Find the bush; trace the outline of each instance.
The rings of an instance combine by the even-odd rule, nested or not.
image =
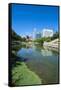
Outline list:
[[[43,45],[44,41],[48,42],[51,41],[51,37],[42,37],[44,38],[39,38],[34,40],[34,42],[38,42],[39,44]]]

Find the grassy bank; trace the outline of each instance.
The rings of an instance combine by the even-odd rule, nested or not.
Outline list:
[[[24,59],[18,56],[17,57],[17,52],[20,48],[21,50],[21,47],[26,47],[26,46],[25,42],[26,44],[26,39],[21,37],[21,36],[18,35],[15,31],[11,30],[11,35],[12,39],[11,46],[11,50],[12,50],[10,54],[10,74],[12,75],[10,81],[11,86],[15,86],[28,85],[41,84],[41,80],[34,72],[30,71],[24,62]],[[25,43],[23,43],[24,41]],[[12,80],[12,81],[11,82],[11,80]]]
[[[24,62],[16,62],[16,68],[15,66],[12,70],[12,85],[14,86],[27,85],[41,84],[42,83],[40,78],[33,72],[29,70]]]

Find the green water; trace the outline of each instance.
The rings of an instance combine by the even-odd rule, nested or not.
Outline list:
[[[27,60],[25,62],[27,66],[31,71],[32,71],[36,73],[42,80],[42,84],[55,84],[59,83],[58,76],[59,78],[58,73],[59,73],[58,70],[58,64],[59,60],[58,62],[59,58],[58,56],[59,56],[57,52],[50,50],[49,50],[46,48],[42,47],[38,45],[33,45],[35,44],[27,46],[26,47],[22,47],[17,53],[19,56]]]

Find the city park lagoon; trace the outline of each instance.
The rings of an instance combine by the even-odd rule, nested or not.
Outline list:
[[[44,48],[39,45],[31,44],[33,45],[29,44],[27,45],[26,43],[26,45],[21,47],[17,52],[17,56],[18,56],[22,59],[19,59],[19,61],[24,62],[24,65],[23,63],[21,67],[21,64],[17,67],[13,69],[13,72],[16,72],[17,70],[17,74],[14,75],[13,78],[16,77],[18,78],[17,75],[18,73],[19,78],[19,79],[16,83],[15,85],[30,85],[34,84],[32,85],[37,84],[57,84],[58,82],[58,57],[59,57],[57,52],[53,50],[50,50],[46,48]],[[25,66],[23,68],[23,65]],[[23,79],[20,78],[21,76],[22,78]],[[27,72],[30,71],[29,73]],[[27,71],[26,69],[27,67]]]
[[[44,44],[43,46],[44,42],[42,42],[46,39],[45,38],[43,39],[39,39],[31,41],[33,40],[29,40],[29,38],[27,38],[26,41],[22,41],[22,43],[20,40],[14,41],[13,40],[12,47],[13,45],[12,49],[12,53],[14,54],[16,62],[15,67],[12,68],[12,85],[16,86],[25,85],[32,85],[47,84],[55,84],[59,83],[59,69],[58,71],[59,67],[58,63],[59,61],[59,56],[58,49],[58,47],[56,52],[56,50],[47,48]],[[54,42],[55,44],[54,39],[52,42],[50,38],[48,38],[50,39],[46,38],[47,41],[50,41],[46,43]],[[58,39],[58,42],[56,38],[55,42],[56,41],[57,44],[59,41]]]

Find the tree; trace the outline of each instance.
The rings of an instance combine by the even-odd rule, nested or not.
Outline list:
[[[53,40],[57,38],[59,38],[59,33],[57,32],[53,34],[53,37],[51,37],[51,40]]]
[[[27,34],[26,38],[29,39],[29,36]]]

